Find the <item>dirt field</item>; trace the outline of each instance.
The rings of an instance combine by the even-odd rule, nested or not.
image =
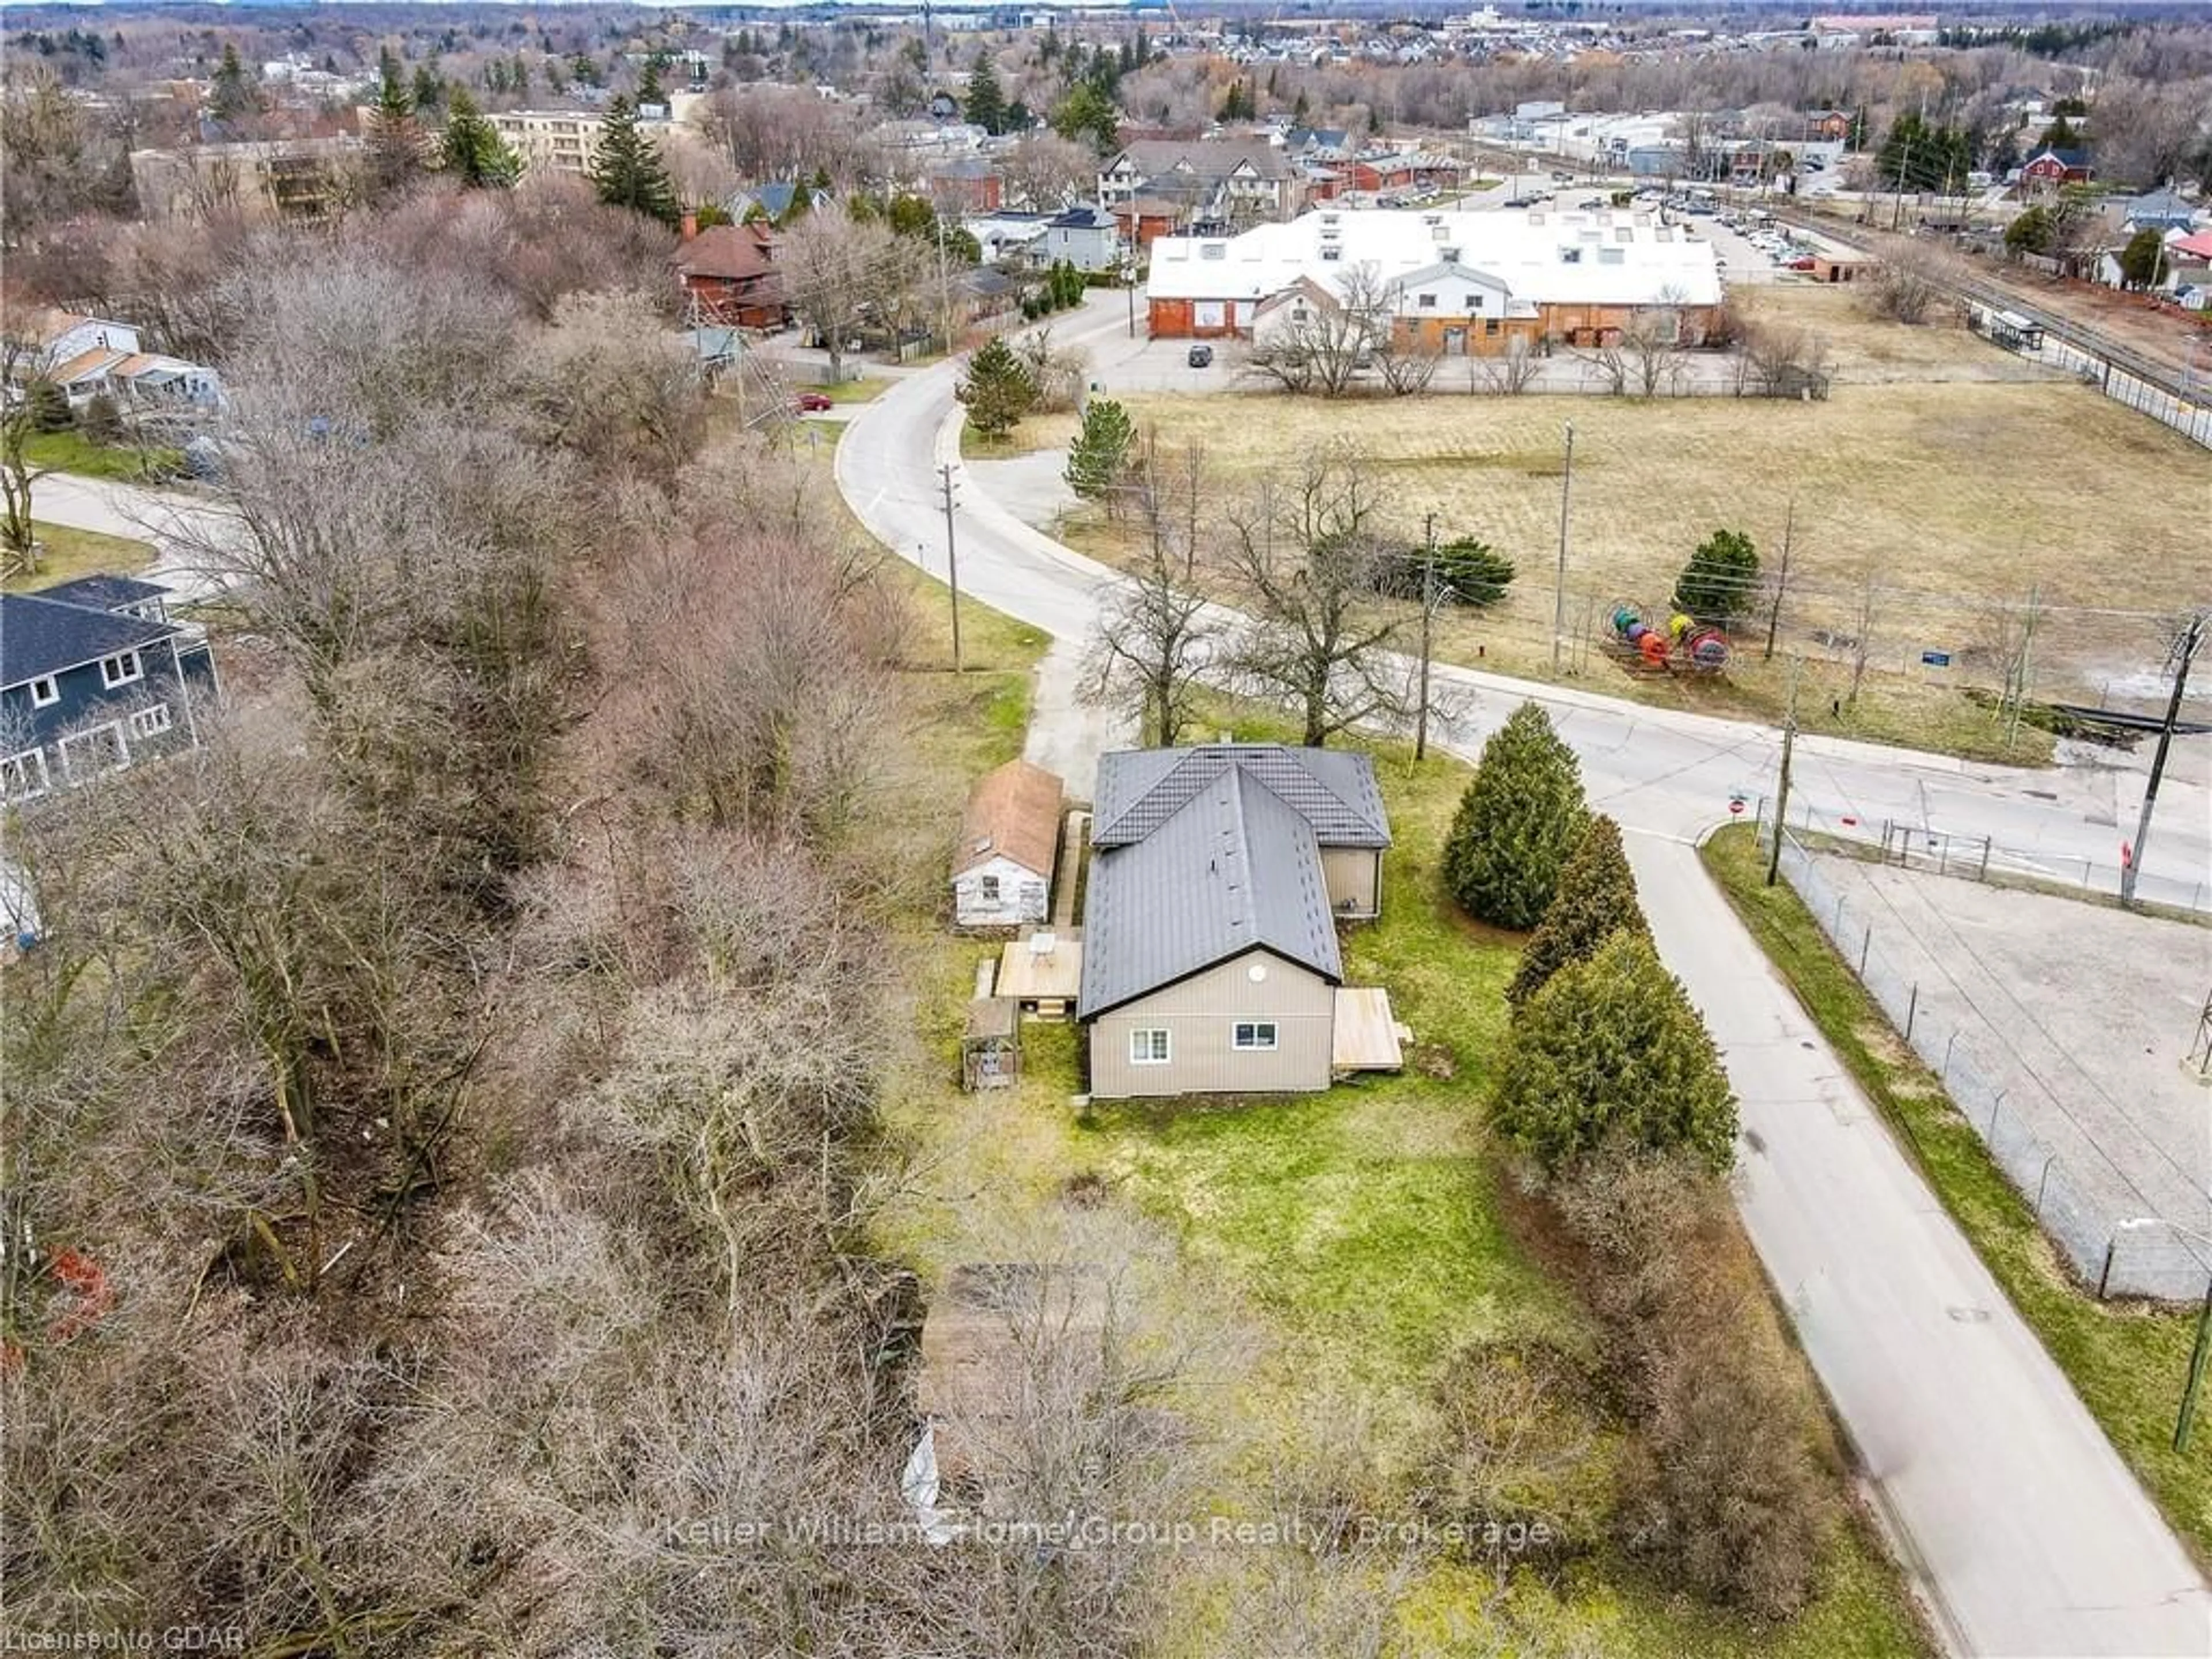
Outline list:
[[[2092,1275],[2118,1223],[2143,1217],[2160,1217],[2201,1232],[2212,1229],[2207,1198],[2212,1147],[2205,1132],[2212,1093],[2184,1064],[2212,980],[2212,929],[2056,896],[1831,855],[1820,860],[1820,878],[1844,896],[1853,934],[1865,918],[1881,971],[1917,987],[1917,1020],[1942,1043],[1958,1032],[1952,1095],[1980,1130],[1999,1091],[1997,1139],[2017,1149],[2023,1128],[2042,1150],[2014,1158],[2034,1183],[2043,1157],[2051,1155],[2070,1180],[2066,1205],[2047,1204],[2045,1219]],[[2165,1229],[2123,1229],[2128,1273],[2187,1296],[2203,1279]]]
[[[1434,394],[1409,399],[1299,400],[1260,392],[1129,396],[1132,414],[1173,452],[1199,444],[1223,507],[1249,497],[1263,472],[1326,441],[1356,444],[1378,473],[1396,532],[1417,540],[1431,511],[1443,537],[1473,533],[1515,558],[1520,580],[1498,611],[1446,627],[1447,653],[1517,672],[1547,671],[1566,421],[1576,429],[1568,558],[1568,623],[1577,637],[1600,636],[1616,603],[1664,606],[1681,566],[1704,537],[1723,526],[1748,532],[1771,571],[1790,520],[1791,569],[1778,646],[1811,659],[1801,702],[1840,732],[2002,753],[1989,717],[1951,690],[1999,684],[2033,592],[2041,605],[2033,655],[2035,694],[2073,702],[2156,696],[2146,672],[2163,657],[2160,614],[2209,598],[2203,548],[2188,503],[2203,504],[2208,461],[2188,441],[2073,383],[2048,380],[1991,381],[1960,377],[2014,361],[1956,327],[1905,328],[1866,321],[1835,291],[1777,289],[1757,297],[1758,308],[1816,327],[1832,341],[1840,379],[1826,403]],[[1759,663],[1760,626],[1748,630],[1728,687],[1663,683],[1645,694],[1692,706],[1772,710],[1784,697],[1781,665]],[[1128,538],[1085,508],[1061,526],[1078,546],[1110,557]],[[1873,583],[1867,687],[1856,715],[1831,713],[1846,687]],[[1593,677],[1620,677],[1601,649],[1569,649]],[[1925,651],[1950,653],[1947,668],[1923,667]]]

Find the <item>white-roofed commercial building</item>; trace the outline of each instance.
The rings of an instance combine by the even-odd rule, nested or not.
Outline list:
[[[1712,246],[1646,213],[1625,210],[1544,210],[1514,211],[1322,210],[1229,237],[1166,237],[1153,243],[1148,289],[1151,331],[1155,337],[1249,337],[1280,296],[1343,297],[1349,285],[1381,288],[1396,340],[1458,355],[1502,352],[1512,338],[1600,344],[1644,313],[1677,318],[1685,340],[1700,339],[1723,291]]]

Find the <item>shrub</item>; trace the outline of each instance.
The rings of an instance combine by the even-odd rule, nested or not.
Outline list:
[[[1607,816],[1595,817],[1563,870],[1555,894],[1529,944],[1505,994],[1517,1008],[1563,969],[1591,957],[1613,934],[1626,929],[1648,933],[1649,927],[1638,903],[1634,877],[1626,860],[1618,824]]]
[[[123,442],[126,435],[121,415],[114,399],[109,393],[100,392],[89,401],[79,422],[80,429],[88,441],[104,447],[113,447]]]
[[[1747,1341],[1740,1324],[1712,1329],[1663,1366],[1658,1406],[1647,1425],[1644,1446],[1628,1467],[1620,1519],[1624,1543],[1671,1579],[1705,1597],[1770,1619],[1788,1619],[1811,1599],[1837,1509],[1802,1431],[1806,1407],[1786,1372],[1787,1358],[1778,1343]]]
[[[60,386],[50,380],[40,378],[31,382],[26,392],[33,430],[45,434],[69,430],[75,424],[75,416],[65,394]]]
[[[1443,863],[1448,885],[1461,905],[1477,919],[1504,927],[1526,930],[1539,922],[1553,894],[1562,867],[1585,830],[1588,815],[1576,761],[1540,707],[1525,702],[1486,744],[1475,775],[1463,796],[1444,848]]]
[[[1026,368],[1002,337],[994,337],[972,356],[967,379],[958,386],[957,395],[967,409],[968,423],[982,437],[996,440],[1010,432],[1029,410],[1035,398],[1035,387]]]
[[[1677,580],[1673,601],[1675,608],[1698,619],[1724,625],[1747,611],[1757,590],[1760,564],[1752,539],[1740,532],[1718,528],[1697,549]]]
[[[1717,1172],[1732,1164],[1737,1105],[1709,1031],[1680,985],[1662,965],[1650,940],[1638,932],[1615,933],[1589,960],[1565,968],[1518,1010],[1496,1099],[1495,1114],[1501,1130],[1550,1176],[1611,1146],[1660,1152],[1684,1151]]]
[[[1453,603],[1480,608],[1493,605],[1503,598],[1516,571],[1513,562],[1484,542],[1472,538],[1464,538],[1437,547],[1435,556],[1435,575],[1441,596]]]

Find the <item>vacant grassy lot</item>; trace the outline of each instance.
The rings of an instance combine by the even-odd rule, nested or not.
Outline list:
[[[1677,574],[1699,542],[1721,526],[1749,533],[1772,573],[1789,526],[1790,577],[1778,635],[1778,653],[1808,658],[1801,707],[1837,732],[2033,760],[2048,745],[2030,731],[2009,750],[2003,728],[1958,690],[2000,684],[2033,593],[2041,606],[2031,664],[2037,695],[2088,702],[2163,658],[2162,634],[2154,616],[2204,599],[2203,552],[2179,504],[2205,477],[2206,455],[2178,434],[2073,383],[1959,380],[1838,384],[1826,403],[1434,395],[1328,402],[1251,392],[1127,397],[1132,413],[1174,453],[1195,442],[1216,481],[1209,495],[1218,515],[1251,502],[1262,475],[1330,441],[1357,446],[1374,475],[1388,529],[1413,544],[1433,512],[1440,538],[1475,535],[1513,557],[1520,574],[1506,601],[1488,614],[1449,619],[1439,641],[1446,655],[1511,672],[1548,676],[1567,423],[1575,428],[1566,586],[1569,667],[1608,690],[1632,690],[1632,678],[1599,647],[1615,605],[1666,606]],[[1802,289],[1749,301],[1831,335],[1844,366],[1997,359],[2003,356],[1950,325],[1909,329],[1863,319],[1840,292]],[[1634,681],[1633,695],[1677,705],[1773,716],[1786,701],[1784,663],[1763,663],[1764,614],[1739,628],[1737,663],[1723,685]],[[1068,515],[1064,532],[1086,552],[1122,557],[1138,533],[1087,507]],[[1863,691],[1855,707],[1836,708],[1848,695],[1861,636],[1868,641]],[[1948,668],[1923,666],[1928,650],[1950,653]],[[1200,543],[1224,533],[1218,517]]]
[[[1075,1030],[1065,1024],[1027,1024],[1020,1086],[968,1097],[955,1085],[957,1034],[976,963],[994,948],[927,932],[912,939],[924,1050],[895,1113],[916,1171],[886,1218],[887,1242],[933,1279],[959,1261],[1003,1259],[1010,1240],[1034,1240],[1069,1216],[1070,1182],[1135,1206],[1174,1252],[1176,1316],[1203,1333],[1232,1332],[1241,1361],[1177,1402],[1200,1431],[1191,1449],[1208,1513],[1267,1515],[1279,1505],[1284,1467],[1337,1469],[1352,1487],[1328,1489],[1374,1512],[1407,1512],[1436,1447],[1435,1389],[1464,1343],[1527,1338],[1584,1352],[1598,1334],[1575,1298],[1531,1261],[1510,1229],[1481,1107],[1504,1029],[1501,987],[1514,968],[1519,941],[1465,924],[1443,899],[1437,854],[1468,773],[1455,761],[1413,765],[1401,750],[1382,761],[1398,843],[1388,860],[1384,921],[1350,936],[1348,972],[1355,981],[1383,983],[1416,1035],[1421,1062],[1400,1078],[1367,1079],[1316,1097],[1206,1105],[1070,1105],[1078,1081]],[[1524,1569],[1500,1583],[1486,1567],[1416,1553],[1403,1583],[1368,1591],[1394,1605],[1402,1651],[1731,1656],[1887,1656],[1923,1651],[1891,1566],[1856,1527],[1838,1537],[1819,1601],[1786,1629],[1753,1626],[1673,1596],[1602,1547],[1549,1578]],[[1224,1652],[1224,1610],[1249,1562],[1205,1554],[1179,1565],[1172,1654]],[[1602,1487],[1620,1430],[1595,1415],[1589,1422],[1592,1480]],[[1004,733],[972,733],[971,771],[1012,752]],[[1279,733],[1227,718],[1246,737]]]
[[[1706,843],[1705,860],[1743,920],[1916,1158],[1924,1176],[2071,1382],[2085,1404],[2200,1561],[2212,1558],[2212,1433],[2202,1421],[2187,1455],[2173,1452],[2171,1439],[2194,1334],[2194,1316],[2097,1301],[2069,1279],[2029,1207],[1996,1168],[1980,1137],[1945,1097],[1940,1081],[1916,1060],[1786,883],[1766,887],[1750,826],[1731,826]]]
[[[42,546],[39,569],[35,574],[9,575],[2,585],[9,592],[33,592],[93,574],[135,574],[151,565],[155,550],[144,542],[33,520],[34,535]]]

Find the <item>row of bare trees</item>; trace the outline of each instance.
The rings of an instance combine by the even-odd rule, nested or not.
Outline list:
[[[648,294],[586,279],[555,294],[451,263],[479,210],[456,205],[441,240],[412,203],[390,219],[223,261],[198,295],[234,398],[220,507],[184,551],[230,579],[219,623],[228,703],[198,748],[11,820],[8,854],[36,883],[47,938],[7,974],[7,1132],[0,1140],[0,1480],[8,1630],[123,1631],[198,1623],[268,1653],[1133,1651],[1154,1624],[1157,1550],[877,1547],[862,1528],[909,1519],[899,1484],[915,1427],[908,1367],[892,1362],[916,1315],[913,1282],[872,1245],[874,1218],[908,1174],[878,1103],[915,1060],[896,928],[934,902],[945,784],[910,757],[903,590],[838,528],[820,472],[765,437],[714,437],[693,367]],[[993,1472],[1024,1508],[1141,1510],[1180,1467],[1139,1324],[1096,1342],[1035,1332],[1033,1407],[1003,1428]]]
[[[1153,443],[1134,460],[1123,495],[1150,528],[1148,559],[1101,611],[1085,663],[1086,696],[1130,719],[1146,744],[1175,744],[1191,726],[1200,695],[1210,687],[1288,705],[1302,724],[1302,742],[1316,746],[1357,727],[1403,726],[1419,706],[1414,676],[1400,653],[1412,619],[1389,595],[1406,592],[1420,554],[1387,527],[1382,495],[1357,447],[1340,441],[1311,449],[1280,476],[1267,476],[1249,495],[1221,506],[1202,477],[1203,453],[1193,450],[1177,461],[1161,457]],[[1208,603],[1208,591],[1220,591],[1238,610],[1227,611]]]

